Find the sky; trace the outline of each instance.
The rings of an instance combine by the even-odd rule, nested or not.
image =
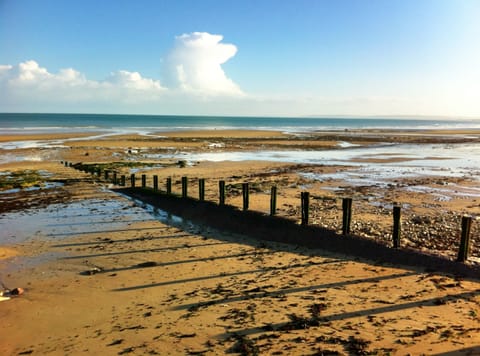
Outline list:
[[[419,116],[480,117],[480,0],[229,0],[155,0],[129,1],[0,0],[0,112],[40,112],[258,116]]]

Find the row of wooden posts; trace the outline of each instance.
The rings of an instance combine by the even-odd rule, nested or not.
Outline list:
[[[468,258],[470,246],[470,234],[473,217],[469,216],[463,216],[461,223],[461,238],[460,245],[457,257],[457,262],[465,262]],[[349,235],[350,231],[352,212],[352,198],[342,198],[342,235]],[[401,226],[401,206],[393,206],[393,228],[392,232],[393,248],[400,248]],[[310,196],[309,192],[301,192],[301,225],[306,226],[309,224],[309,218]],[[126,186],[126,176],[122,175],[118,179],[117,172],[108,170],[103,170],[104,179],[120,186]],[[102,169],[87,165],[74,165],[71,163],[61,161],[65,166],[74,168],[101,177],[102,173]],[[275,216],[277,208],[277,188],[275,185],[271,187],[270,202],[270,216]],[[249,183],[242,183],[243,211],[249,210]],[[219,205],[225,205],[225,180],[219,180]],[[198,183],[199,201],[205,201],[205,178],[199,178]],[[182,198],[188,198],[188,177],[181,177],[181,194]],[[166,194],[172,195],[172,177],[166,178]],[[153,175],[153,192],[159,192],[158,175]],[[135,174],[130,174],[130,188],[136,188],[136,178]],[[146,180],[147,176],[143,173],[141,176],[141,188],[147,188]]]

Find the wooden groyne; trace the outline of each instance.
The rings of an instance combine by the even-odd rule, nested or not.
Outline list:
[[[125,186],[126,178],[123,174],[118,181],[117,172],[104,173],[105,180],[118,185],[117,191],[184,218],[219,229],[247,235],[259,239],[295,244],[369,259],[375,261],[414,266],[423,266],[427,269],[480,276],[476,267],[466,264],[470,251],[470,234],[473,218],[469,216],[462,216],[459,248],[456,261],[452,261],[444,257],[426,253],[410,248],[401,247],[401,206],[393,206],[392,239],[389,246],[369,238],[361,237],[351,233],[350,228],[352,217],[352,198],[342,198],[342,233],[340,234],[333,230],[310,224],[309,219],[310,192],[301,192],[301,221],[300,225],[290,218],[276,216],[277,196],[277,187],[272,185],[270,195],[270,214],[249,210],[249,183],[242,183],[242,209],[226,204],[225,181],[219,181],[218,201],[205,201],[205,178],[198,179],[198,198],[189,195],[188,187],[189,181],[188,177],[181,177],[181,194],[172,194],[172,178],[166,178],[165,189],[161,189],[156,175],[152,176],[153,186],[148,187],[146,175],[141,175],[141,185],[137,184],[135,174],[131,174],[129,187]],[[89,169],[87,165],[78,164],[70,166],[92,174],[100,179],[103,175],[97,170]]]

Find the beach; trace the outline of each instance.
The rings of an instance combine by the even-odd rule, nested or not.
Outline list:
[[[480,352],[480,284],[477,277],[428,269],[420,264],[408,266],[292,244],[262,240],[187,220],[122,194],[122,187],[69,166],[80,163],[117,172],[117,176],[135,174],[139,186],[144,173],[147,187],[152,187],[155,174],[163,191],[168,177],[172,179],[172,192],[180,196],[182,177],[188,177],[188,196],[198,199],[198,179],[205,178],[205,200],[217,203],[219,180],[226,182],[226,204],[242,209],[242,183],[249,183],[249,210],[269,215],[271,186],[278,188],[276,216],[301,224],[300,193],[310,192],[309,224],[342,234],[342,198],[353,198],[351,233],[391,248],[392,242],[392,210],[395,205],[402,208],[401,247],[453,261],[457,258],[462,215],[472,216],[471,249],[465,265],[473,271],[480,267],[479,210],[480,131],[475,129],[363,129],[302,131],[222,129],[108,133],[104,132],[6,133],[1,137],[1,203],[0,277],[4,290],[22,287],[25,293],[0,303],[0,354],[241,354],[316,355],[327,354],[474,354]]]

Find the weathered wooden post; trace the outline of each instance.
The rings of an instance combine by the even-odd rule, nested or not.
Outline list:
[[[146,188],[146,175],[144,174],[141,175],[142,188]]]
[[[171,177],[168,177],[166,181],[166,190],[167,194],[171,194],[172,192],[172,181]]]
[[[225,181],[221,180],[220,182],[219,180],[219,205],[225,205]]]
[[[159,176],[155,175],[153,177],[153,188],[154,192],[157,192],[158,190],[158,177]]]
[[[351,218],[352,212],[352,198],[343,198],[342,203],[343,218],[342,221],[342,235],[346,235],[350,234]]]
[[[100,177],[101,177],[101,171],[102,173],[101,168],[97,168],[97,176]]]
[[[205,199],[205,179],[201,178],[198,182],[199,188],[199,201],[204,201]]]
[[[106,170],[104,172],[104,179],[107,180],[109,179],[109,172],[110,171]]]
[[[188,182],[187,177],[182,177],[182,196],[183,198],[187,198],[188,194]]]
[[[116,185],[117,185],[118,181],[117,183],[117,172],[114,171],[113,174],[113,184]]]
[[[130,178],[131,182],[131,187],[134,188],[135,186],[135,174],[131,174]]]
[[[301,192],[301,224],[305,226],[307,226],[309,221],[309,192]]]
[[[399,206],[394,206],[393,209],[393,231],[392,235],[393,239],[393,246],[394,248],[398,248],[400,247],[401,227],[401,207]]]
[[[276,186],[272,186],[271,188],[270,207],[270,216],[274,216],[276,213],[276,208],[277,192],[277,188]]]
[[[471,227],[472,217],[468,216],[464,216],[462,217],[461,226],[461,237],[460,246],[457,259],[457,262],[465,262],[468,258],[470,246],[470,233]]]
[[[121,175],[121,179],[120,184],[121,186],[125,186],[126,184],[126,177],[125,175]]]
[[[244,211],[248,210],[249,206],[249,183],[242,183],[242,187],[243,205],[243,209]]]

